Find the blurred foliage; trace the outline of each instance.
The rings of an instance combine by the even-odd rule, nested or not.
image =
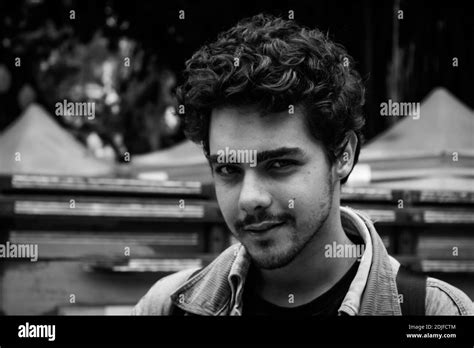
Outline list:
[[[153,151],[169,146],[183,138],[178,117],[174,114],[175,102],[171,92],[176,83],[175,75],[168,69],[158,64],[157,55],[153,50],[147,49],[126,33],[130,24],[126,20],[121,21],[109,5],[104,5],[104,22],[92,31],[92,35],[84,39],[76,28],[69,23],[58,23],[52,18],[44,18],[39,22],[37,17],[43,13],[36,10],[44,1],[26,1],[22,4],[23,20],[14,22],[13,16],[6,15],[2,18],[5,35],[2,39],[0,73],[18,84],[5,83],[0,93],[11,98],[2,100],[2,104],[15,103],[15,107],[7,107],[4,112],[19,113],[31,103],[36,101],[44,105],[51,115],[55,115],[55,104],[64,100],[71,102],[93,102],[95,106],[95,117],[54,117],[92,150],[97,156],[122,161],[125,152],[138,153]],[[68,8],[70,1],[62,1],[63,13],[75,16]],[[15,61],[16,57],[21,57],[21,68],[5,63]],[[105,147],[114,151],[104,151]],[[12,94],[16,94],[16,98],[12,99]]]

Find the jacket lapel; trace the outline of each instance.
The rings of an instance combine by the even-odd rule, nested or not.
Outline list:
[[[365,290],[362,295],[361,306],[358,315],[401,315],[400,305],[398,301],[398,295],[395,277],[390,260],[389,256],[381,239],[375,229],[372,222],[363,214],[357,213],[364,221],[369,230],[373,246],[372,264],[369,273]]]
[[[230,306],[239,282],[242,282],[246,274],[246,269],[245,265],[249,263],[248,258],[243,247],[239,243],[231,246],[223,252],[210,264],[190,279],[171,295],[172,302],[184,311],[198,315],[214,316],[219,315],[226,315]]]

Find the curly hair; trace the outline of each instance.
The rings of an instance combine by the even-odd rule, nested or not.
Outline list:
[[[334,163],[343,148],[348,131],[354,131],[359,141],[355,153],[354,166],[357,162],[363,137],[361,130],[365,122],[362,110],[365,90],[359,73],[353,69],[354,62],[343,47],[333,42],[318,29],[311,30],[292,21],[261,14],[241,21],[237,25],[219,35],[215,42],[203,46],[185,63],[184,82],[177,90],[178,103],[184,106],[183,120],[185,134],[191,141],[202,144],[205,154],[209,154],[209,124],[212,110],[221,107],[234,107],[253,106],[263,115],[288,110],[290,105],[302,108],[305,122],[313,137],[322,143],[330,163]],[[346,183],[348,175],[341,182]]]

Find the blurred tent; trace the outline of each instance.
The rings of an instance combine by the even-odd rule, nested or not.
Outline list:
[[[0,174],[10,174],[21,173],[57,175],[92,176],[112,175],[114,171],[114,164],[101,161],[90,154],[85,146],[75,139],[73,135],[56,123],[42,107],[36,104],[32,104],[25,110],[23,114],[0,135]]]
[[[474,112],[467,107],[444,88],[436,88],[422,101],[419,120],[408,116],[398,122],[392,127],[375,138],[362,148],[359,161],[349,179],[348,186],[359,186],[383,187],[395,189],[425,189],[474,191]]]
[[[161,150],[147,154],[133,156],[129,168],[133,176],[146,179],[153,178],[154,175],[159,178],[163,177],[173,180],[181,180],[200,181],[204,183],[212,183],[212,178],[210,168],[206,158],[203,153],[202,149],[189,140],[185,141],[167,149]]]

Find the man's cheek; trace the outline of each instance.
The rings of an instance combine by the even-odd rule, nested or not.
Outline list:
[[[215,192],[216,190],[216,194],[217,202],[220,208],[223,212],[226,210],[227,200],[228,198],[224,189],[216,187]]]
[[[303,196],[295,199],[295,203],[293,208],[288,209],[288,212],[292,215],[294,219],[296,224],[307,219],[309,216],[314,215],[317,213],[315,208],[314,201],[305,200]]]

